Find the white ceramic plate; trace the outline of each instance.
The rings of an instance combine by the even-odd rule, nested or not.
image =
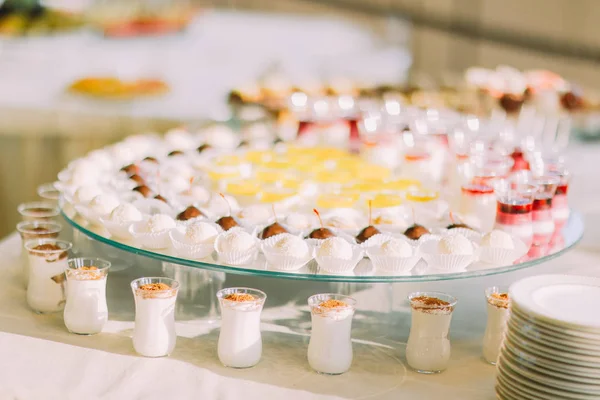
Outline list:
[[[509,290],[511,300],[527,314],[532,314],[537,318],[559,326],[564,326],[579,330],[600,334],[600,278],[568,275],[542,275],[523,279],[512,285]]]
[[[525,363],[533,363],[544,368],[559,372],[563,372],[580,377],[600,378],[600,370],[592,367],[578,366],[563,362],[547,356],[542,356],[522,347],[507,338],[502,351],[508,351],[517,359],[523,359]]]
[[[574,329],[570,329],[566,327],[561,327],[554,325],[533,317],[520,310],[516,304],[512,302],[511,307],[511,315],[516,318],[535,326],[542,327],[555,333],[561,337],[565,337],[567,340],[584,343],[595,345],[600,343],[600,334],[580,331]]]
[[[547,397],[544,397],[538,393],[540,392],[533,391],[523,386],[516,385],[514,381],[507,377],[502,374],[499,369],[497,377],[497,382],[496,391],[501,393],[501,398],[509,400],[547,400]]]

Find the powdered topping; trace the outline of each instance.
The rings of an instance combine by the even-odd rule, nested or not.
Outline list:
[[[83,266],[79,268],[68,269],[66,272],[68,277],[72,279],[79,280],[97,280],[101,279],[106,275],[105,271],[101,271],[98,267],[94,266]]]
[[[170,285],[161,282],[159,283],[154,283],[144,284],[139,287],[136,292],[140,296],[145,299],[158,298],[167,298],[175,295],[176,291],[172,289]]]
[[[85,271],[98,270],[98,267],[94,266],[82,266],[84,267],[80,267],[79,269]]]
[[[47,263],[55,262],[64,259],[68,257],[68,252],[64,251],[57,253],[59,251],[63,250],[63,248],[55,244],[49,243],[38,245],[30,250],[29,254],[45,257]],[[43,254],[48,253],[50,254]]]
[[[342,308],[348,307],[347,303],[343,301],[333,299],[329,299],[329,300],[324,301],[319,304],[319,307],[327,309]]]
[[[495,306],[499,308],[508,308],[509,301],[509,297],[508,293],[493,293],[489,295],[488,299],[487,299],[489,304]]]
[[[449,313],[453,311],[453,306],[448,302],[440,299],[436,297],[424,296],[420,296],[410,299],[411,307],[415,310],[433,314],[438,313]]]
[[[149,284],[140,285],[139,290],[146,291],[161,291],[168,290],[171,288],[168,284],[162,283],[153,283]]]
[[[252,295],[247,293],[232,293],[225,296],[224,299],[229,301],[238,302],[248,302],[256,300],[254,299],[256,298]]]

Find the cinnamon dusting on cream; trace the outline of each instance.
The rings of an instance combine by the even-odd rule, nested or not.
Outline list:
[[[142,285],[137,288],[136,293],[144,299],[161,298],[168,298],[176,295],[177,291],[169,285],[165,283],[159,282],[161,283],[151,283]]]
[[[246,293],[232,293],[225,296],[224,299],[229,301],[238,302],[247,302],[256,300],[254,296],[250,294]]]
[[[333,299],[329,299],[329,300],[324,301],[319,304],[319,307],[328,309],[339,308],[348,307],[347,303],[343,301]]]
[[[162,283],[149,283],[151,284],[146,284],[142,285],[137,289],[139,290],[152,292],[161,291],[172,289],[171,288],[168,284]]]
[[[453,312],[453,306],[448,302],[440,299],[436,297],[424,296],[418,296],[410,299],[411,307],[415,310],[426,312],[442,311],[449,312]]]
[[[508,308],[509,302],[509,297],[508,293],[494,293],[490,294],[487,300],[490,305],[495,306],[499,308]]]

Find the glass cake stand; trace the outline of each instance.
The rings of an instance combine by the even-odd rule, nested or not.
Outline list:
[[[375,269],[368,258],[362,259],[352,273],[341,275],[330,274],[320,270],[314,259],[299,270],[291,272],[272,269],[266,262],[262,253],[251,265],[235,266],[220,263],[215,254],[207,259],[197,260],[178,257],[170,250],[150,250],[139,247],[133,242],[113,239],[103,228],[90,225],[86,221],[63,208],[62,212],[65,219],[74,229],[74,252],[85,255],[93,255],[110,260],[113,264],[112,270],[124,269],[136,265],[136,256],[175,265],[196,268],[202,270],[232,274],[311,281],[362,283],[425,282],[464,279],[505,273],[530,267],[540,264],[557,257],[571,249],[583,237],[584,225],[581,214],[575,211],[571,212],[569,220],[555,242],[545,247],[533,247],[522,262],[504,266],[495,266],[479,262],[470,265],[465,271],[450,273],[431,273],[427,271],[426,265],[423,260],[408,274],[397,274],[383,273]]]

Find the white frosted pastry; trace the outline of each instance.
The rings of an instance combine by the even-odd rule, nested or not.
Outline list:
[[[89,153],[86,159],[90,160],[94,164],[101,169],[105,170],[109,170],[115,166],[110,155],[108,151],[100,149],[99,150],[95,150]]]
[[[353,253],[352,246],[345,240],[341,238],[337,237],[330,237],[332,238],[325,239],[319,247],[317,252],[319,257],[331,257],[335,258],[348,260],[352,258]]]
[[[464,236],[460,234],[454,234],[443,237],[438,244],[438,250],[440,254],[455,255],[472,255],[474,251],[473,245],[469,239]]]
[[[123,204],[119,205],[111,212],[110,216],[110,220],[114,222],[120,223],[129,222],[140,221],[143,217],[140,211],[133,205],[128,203]]]
[[[255,239],[248,233],[239,229],[235,229],[225,232],[221,237],[218,243],[219,244],[218,251],[226,253],[229,252],[241,252],[249,250],[253,247],[256,243]]]
[[[251,224],[259,224],[267,222],[272,216],[272,211],[269,205],[256,204],[248,206],[243,209],[238,213],[238,217]]]
[[[401,257],[405,258],[413,256],[413,251],[411,246],[405,240],[397,239],[391,239],[381,244],[381,250],[383,255],[397,257]]]
[[[283,234],[277,235],[281,237],[276,242],[273,247],[274,250],[283,255],[293,257],[300,258],[304,257],[308,254],[309,250],[308,245],[299,237],[289,234]]]
[[[183,129],[179,128],[175,128],[168,131],[165,135],[165,140],[170,148],[174,150],[186,150],[194,147],[195,143],[194,138],[189,132]]]
[[[87,185],[79,188],[75,191],[73,198],[74,202],[80,204],[87,204],[93,200],[97,196],[103,194],[102,190],[96,186]]]
[[[482,246],[488,247],[510,249],[514,249],[515,246],[512,237],[507,233],[503,231],[499,230],[493,230],[483,236],[481,243]]]
[[[202,243],[213,241],[218,234],[216,227],[210,224],[203,222],[197,222],[186,227],[185,236],[188,242],[197,244]]]
[[[100,194],[102,195],[95,196],[89,204],[91,210],[100,215],[105,215],[111,213],[118,205],[119,207],[119,202],[118,198],[112,195]]]
[[[147,224],[147,231],[153,233],[160,232],[174,228],[175,228],[176,224],[174,219],[168,215],[164,214],[156,214],[151,216]]]
[[[311,228],[312,224],[311,218],[308,215],[300,213],[291,213],[285,218],[286,225],[293,229],[298,230],[306,230]]]

